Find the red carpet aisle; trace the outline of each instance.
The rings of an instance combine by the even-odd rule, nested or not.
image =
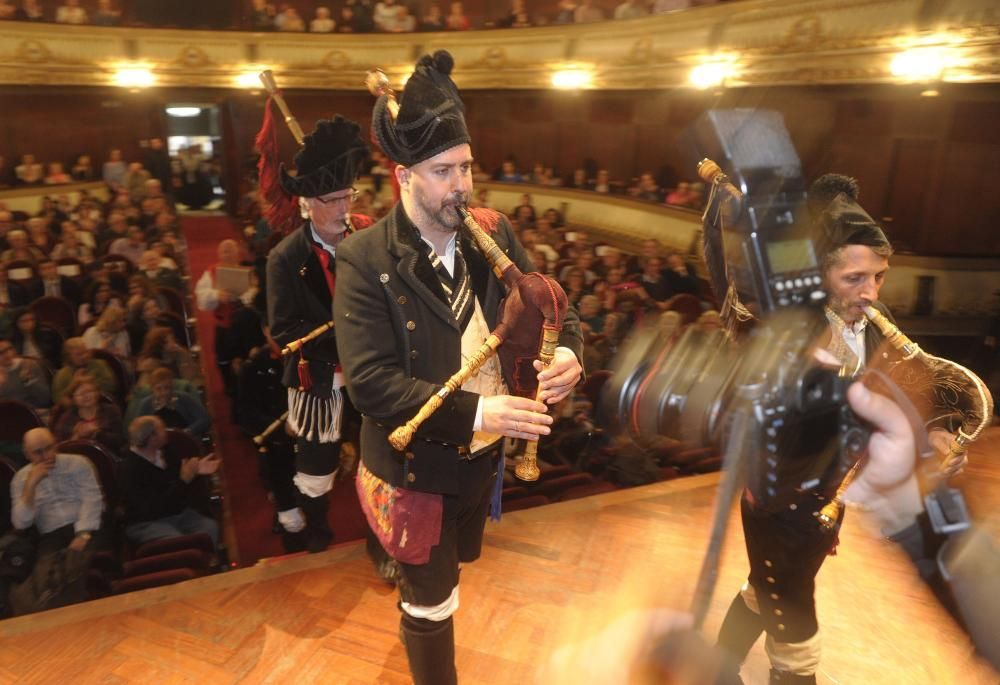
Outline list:
[[[230,517],[235,549],[231,549],[232,560],[243,566],[253,565],[260,558],[277,556],[284,553],[278,536],[272,533],[273,508],[257,475],[257,453],[252,443],[230,419],[229,403],[222,386],[222,381],[214,361],[214,321],[211,313],[197,312],[197,338],[202,350],[201,360],[210,411],[213,417],[217,452],[222,458],[227,509]],[[189,263],[192,290],[206,268],[215,262],[217,244],[227,238],[240,239],[234,221],[224,216],[184,217],[182,226],[189,248]],[[330,513],[330,521],[338,543],[362,539],[367,525],[360,510],[352,480],[338,482],[333,492]]]

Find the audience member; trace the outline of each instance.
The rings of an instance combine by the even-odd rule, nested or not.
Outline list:
[[[121,297],[113,292],[109,283],[95,280],[89,287],[85,297],[85,301],[79,306],[77,320],[81,329],[97,319],[109,305],[123,306]]]
[[[61,402],[72,383],[82,377],[88,377],[94,380],[103,394],[115,395],[117,391],[117,383],[114,375],[107,363],[103,360],[94,358],[90,350],[81,337],[66,339],[63,348],[63,357],[64,365],[55,374],[53,378],[51,395],[54,402]]]
[[[37,410],[44,410],[51,405],[51,395],[45,378],[45,374],[38,362],[18,355],[13,344],[9,340],[0,339],[0,400],[14,400],[22,402]]]
[[[349,5],[345,4],[341,9],[340,19],[335,29],[336,32],[341,33],[353,33],[357,32],[356,25],[356,20],[353,8]]]
[[[48,172],[44,179],[44,183],[48,185],[66,184],[72,182],[72,178],[66,173],[61,162],[53,162],[49,164]]]
[[[355,32],[364,33],[375,31],[376,27],[374,17],[374,8],[371,0],[346,0],[344,5],[352,10],[353,20],[353,27]]]
[[[255,31],[270,31],[274,30],[275,26],[274,20],[276,15],[276,8],[266,0],[252,0],[251,16],[250,21],[251,29]]]
[[[22,449],[31,462],[19,470],[11,483],[11,522],[17,530],[25,530],[34,526],[40,535],[33,575],[11,591],[10,598],[15,615],[79,602],[87,598],[86,573],[101,532],[103,505],[103,496],[91,463],[83,456],[58,453],[54,435],[47,428],[36,428],[25,433]]]
[[[148,248],[142,230],[137,226],[128,226],[126,237],[114,240],[110,245],[108,252],[110,254],[125,256],[133,265],[139,265],[141,261],[142,256]]]
[[[144,336],[139,359],[155,359],[159,367],[169,368],[176,378],[180,378],[192,382],[196,381],[199,377],[199,370],[189,351],[177,341],[171,328],[161,325],[152,325]]]
[[[510,183],[519,183],[524,182],[524,178],[517,170],[515,160],[509,157],[502,162],[501,167],[494,176],[495,181]]]
[[[578,6],[575,0],[559,0],[558,7],[559,11],[555,19],[554,23],[559,24],[570,24],[576,22],[575,17]]]
[[[135,416],[147,416],[154,415],[160,418],[167,427],[181,429],[200,439],[207,435],[211,424],[211,418],[202,403],[192,395],[174,388],[174,375],[169,369],[161,367],[150,374],[151,394],[139,401],[135,409]]]
[[[94,180],[96,175],[89,155],[79,155],[75,164],[71,167],[70,176],[73,181],[80,182],[89,182]]]
[[[616,7],[614,14],[614,19],[619,20],[624,20],[641,18],[648,15],[648,11],[646,5],[638,0],[625,0],[621,4]]]
[[[32,265],[36,264],[44,258],[44,254],[34,246],[30,245],[27,232],[21,229],[15,229],[8,232],[7,237],[7,241],[9,248],[0,255],[0,261],[9,262],[17,260],[30,262]]]
[[[128,365],[131,355],[131,346],[126,327],[125,309],[114,305],[108,305],[100,315],[94,325],[87,329],[82,335],[82,339],[89,349],[101,349],[112,353]]]
[[[122,159],[121,151],[118,149],[112,149],[109,154],[108,160],[103,163],[102,168],[102,179],[114,193],[125,188],[126,177],[128,170],[126,163]]]
[[[150,172],[143,168],[143,164],[139,162],[133,162],[128,164],[127,170],[123,180],[124,189],[127,190],[130,198],[137,201],[142,197],[145,187],[145,182],[151,178]]]
[[[53,248],[51,252],[51,257],[54,261],[69,258],[77,259],[84,264],[92,262],[94,258],[94,249],[91,247],[80,242],[80,236],[94,237],[86,232],[64,231],[63,235]]]
[[[646,295],[658,306],[667,300],[675,294],[672,289],[664,273],[661,257],[656,256],[647,258],[644,262],[639,281]]]
[[[65,4],[58,7],[56,13],[55,19],[56,23],[71,24],[84,24],[88,23],[88,17],[85,9],[80,6],[80,0],[64,0]]]
[[[171,260],[165,259],[158,250],[151,249],[145,251],[142,255],[139,264],[141,274],[154,286],[172,288],[182,294],[185,290],[183,282],[179,274],[175,269],[164,266],[164,262],[171,264]]]
[[[605,20],[604,12],[597,3],[597,0],[583,0],[583,3],[577,7],[574,13],[574,23],[589,23]]]
[[[422,31],[441,31],[445,29],[445,20],[441,10],[440,4],[434,2],[429,5],[427,13],[421,18],[420,27]]]
[[[294,5],[288,4],[275,20],[279,31],[286,32],[302,32],[306,30],[305,22],[299,14],[297,9]]]
[[[58,440],[82,439],[93,440],[101,444],[117,454],[124,445],[124,427],[120,410],[112,401],[103,399],[95,382],[87,377],[74,382],[66,394],[73,404],[61,413],[54,427],[54,432]]]
[[[445,21],[447,30],[467,30],[472,27],[468,18],[465,14],[462,2],[456,2],[450,3],[450,11]]]
[[[44,255],[50,254],[55,244],[55,239],[50,231],[46,220],[41,217],[33,217],[27,221],[28,237],[28,244]]]
[[[21,164],[15,167],[15,175],[19,184],[26,185],[39,185],[43,183],[45,178],[44,169],[41,163],[36,162],[33,154],[23,154]],[[31,4],[35,4],[38,0],[25,0],[22,9],[27,9]]]
[[[336,27],[336,21],[332,19],[330,9],[324,6],[320,6],[315,9],[315,15],[309,26],[309,31],[315,33],[329,33],[334,31]]]
[[[214,546],[218,545],[219,533],[218,522],[196,510],[198,490],[196,486],[198,479],[212,476],[218,471],[219,459],[213,455],[175,459],[166,453],[167,437],[166,425],[159,417],[142,415],[129,425],[129,449],[122,465],[119,480],[124,506],[125,534],[130,541],[138,545],[149,541],[185,535],[205,533],[211,538]]]
[[[9,280],[8,268],[6,262],[0,261],[0,312],[4,312],[15,310],[28,304],[31,299],[28,291],[20,282]]]
[[[700,283],[692,268],[679,253],[670,253],[667,258],[667,268],[664,273],[670,289],[675,294],[685,293],[700,297],[701,293]]]
[[[97,8],[91,16],[91,24],[98,26],[118,26],[121,20],[121,12],[113,8],[111,0],[97,0]]]
[[[666,195],[665,203],[669,205],[687,207],[692,207],[696,195],[690,189],[691,184],[685,181],[678,183],[676,189]]]
[[[11,335],[11,339],[19,355],[35,359],[48,365],[53,369],[59,363],[60,334],[46,326],[38,326],[36,315],[30,307],[26,307],[14,313],[12,317],[14,325]]]
[[[606,169],[602,169],[597,172],[596,179],[592,189],[595,192],[607,194],[611,192],[610,174]]]
[[[73,279],[59,275],[57,263],[51,259],[43,259],[38,266],[39,279],[32,299],[36,299],[43,296],[52,297],[60,297],[68,301],[73,307],[75,311],[80,305],[82,297],[79,286]]]

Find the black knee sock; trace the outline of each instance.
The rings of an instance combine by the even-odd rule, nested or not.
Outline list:
[[[413,617],[403,612],[401,620],[400,631],[407,654],[414,685],[457,685],[457,674],[454,662],[455,651],[453,619],[449,617],[443,621],[433,621]]]
[[[716,644],[726,650],[737,670],[764,630],[763,622],[759,615],[748,607],[741,594],[737,593],[724,619]]]

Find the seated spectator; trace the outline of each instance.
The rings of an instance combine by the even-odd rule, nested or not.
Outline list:
[[[526,11],[522,11],[515,14],[513,22],[511,24],[511,28],[528,28],[534,26],[534,25]]]
[[[565,276],[558,279],[563,286],[567,296],[568,301],[571,306],[577,307],[582,297],[588,293],[583,269],[572,265],[563,270]]]
[[[507,158],[502,162],[502,166],[495,174],[494,179],[499,182],[514,183],[519,183],[524,182],[524,177],[518,172],[513,158]]]
[[[98,387],[92,379],[83,378],[74,382],[66,393],[73,404],[61,414],[56,422],[54,432],[58,440],[82,439],[93,440],[101,444],[117,454],[125,444],[124,427],[120,410],[113,402],[102,400]]]
[[[94,258],[94,249],[80,242],[80,235],[89,235],[82,231],[78,232],[74,231],[64,232],[64,234],[52,249],[50,257],[54,260],[58,260],[66,258],[74,258],[79,260],[85,264],[91,263]]]
[[[126,409],[125,418],[125,424],[129,425],[139,414],[140,405],[152,392],[152,374],[158,369],[163,368],[162,361],[153,357],[144,357],[140,356],[137,360],[136,365],[137,378],[132,390]],[[201,391],[199,385],[193,382],[180,378],[175,377],[172,383],[174,393],[185,393],[204,406],[201,400]]]
[[[605,19],[604,12],[597,3],[597,0],[583,0],[582,4],[577,7],[574,13],[574,23],[588,23],[602,21]]]
[[[144,337],[139,359],[155,359],[159,367],[168,368],[178,378],[193,382],[199,378],[199,370],[190,352],[178,343],[171,328],[160,325],[153,325]]]
[[[43,183],[45,179],[44,169],[41,163],[36,162],[33,154],[23,154],[21,164],[15,167],[15,175],[19,184],[26,185],[39,185]],[[41,9],[37,4],[37,0],[25,0],[22,9],[26,10],[30,6],[38,7],[39,13]]]
[[[98,0],[97,4],[97,8],[91,16],[91,24],[98,26],[115,26],[119,25],[121,18],[121,12],[114,9],[110,0]]]
[[[70,176],[73,181],[82,182],[87,182],[95,180],[95,172],[89,155],[80,155],[77,159],[76,163],[71,167]]]
[[[85,301],[79,306],[77,318],[78,324],[82,328],[98,318],[109,305],[123,306],[121,297],[113,292],[109,283],[100,281],[95,281],[90,285],[85,296]]]
[[[654,202],[663,202],[664,198],[663,194],[654,177],[653,174],[646,172],[641,175],[639,181],[636,191],[636,197],[642,200]]]
[[[38,273],[39,277],[33,300],[43,296],[54,297],[60,297],[68,301],[75,310],[79,307],[82,297],[79,285],[71,278],[59,275],[57,263],[51,259],[43,259],[38,266]]]
[[[167,427],[161,419],[153,416],[141,416],[129,424],[129,450],[122,465],[119,480],[123,500],[126,537],[136,545],[155,540],[185,535],[204,533],[211,538],[214,546],[218,544],[219,527],[217,522],[195,509],[197,492],[194,486],[197,479],[211,476],[218,470],[219,460],[213,455],[183,459],[172,459],[164,452],[167,442]]]
[[[125,188],[125,182],[128,169],[127,165],[122,159],[121,151],[118,149],[111,149],[108,160],[103,163],[102,168],[102,179],[108,186],[112,192],[117,192]]]
[[[295,6],[288,4],[275,21],[279,31],[288,32],[302,32],[306,30],[305,22],[299,14]]]
[[[563,268],[560,274],[560,281],[568,279],[571,271],[578,269],[584,277],[585,283],[588,286],[597,279],[597,275],[592,269],[594,258],[594,253],[588,248],[582,246],[577,249],[576,256],[571,264]]]
[[[685,207],[692,207],[696,196],[690,189],[690,183],[683,181],[677,184],[676,189],[666,195],[665,203],[669,205]]]
[[[49,164],[48,173],[45,177],[44,183],[48,185],[66,184],[72,182],[72,179],[64,170],[62,163],[58,162],[53,162]]]
[[[174,269],[164,267],[164,263],[172,263],[172,260],[167,260],[156,250],[151,249],[144,252],[139,263],[141,273],[151,283],[155,286],[172,288],[183,294],[185,289],[184,284],[178,272]]]
[[[140,300],[138,306],[130,306],[127,310],[127,328],[129,332],[131,346],[133,350],[142,350],[147,333],[154,327],[161,325],[162,316],[163,312],[158,297],[145,297]]]
[[[579,302],[579,315],[581,323],[586,323],[591,332],[595,334],[601,334],[603,331],[605,317],[603,313],[600,299],[595,295],[584,295]]]
[[[375,31],[376,27],[374,19],[374,7],[371,0],[345,0],[345,6],[350,7],[352,11],[353,21],[353,28],[355,32],[364,33]]]
[[[0,400],[14,400],[22,402],[37,410],[43,410],[51,406],[51,394],[48,388],[44,372],[37,361],[19,356],[10,340],[0,339]]]
[[[126,326],[125,310],[120,307],[112,305],[105,308],[94,325],[87,329],[83,334],[82,339],[89,349],[102,349],[113,353],[124,362],[130,363],[131,351],[131,346]]]
[[[335,29],[336,32],[341,33],[353,33],[357,31],[356,26],[356,21],[353,8],[349,5],[344,5],[341,9],[340,19]]]
[[[384,30],[388,32],[399,33],[406,33],[415,31],[417,27],[416,18],[411,15],[408,6],[401,4],[396,4],[394,17],[389,21],[386,22]]]
[[[445,20],[447,30],[467,30],[472,27],[468,18],[465,14],[462,2],[452,2],[450,5],[450,11]]]
[[[142,163],[138,162],[132,162],[128,166],[123,182],[124,189],[128,191],[129,197],[137,202],[143,196],[145,188],[145,183],[151,178],[151,174],[144,168]]]
[[[496,21],[496,27],[509,28],[513,27],[519,14],[523,14],[526,16],[525,0],[512,0],[510,9],[507,14]]]
[[[606,169],[602,169],[597,172],[597,177],[592,189],[596,192],[606,194],[611,192],[610,175]]]
[[[111,369],[105,361],[100,359],[95,359],[81,337],[67,339],[63,347],[63,353],[64,365],[55,374],[53,378],[51,395],[54,402],[61,402],[72,383],[82,377],[88,377],[92,379],[103,394],[115,395],[117,391],[117,382]]]
[[[111,210],[108,214],[105,226],[99,230],[96,236],[97,249],[103,253],[107,251],[112,243],[118,239],[127,237],[129,226],[125,214],[119,210]]]
[[[617,248],[607,245],[603,245],[596,248],[595,253],[599,261],[593,268],[598,277],[605,277],[610,269],[624,265],[621,253]]]
[[[662,261],[659,257],[650,257],[645,260],[642,271],[640,275],[639,282],[648,297],[658,306],[670,298],[675,294],[663,270]]]
[[[474,161],[472,166],[471,173],[472,179],[474,183],[488,182],[492,180],[491,175],[483,170],[481,165],[478,161]]]
[[[593,188],[593,185],[587,177],[586,170],[582,168],[575,169],[571,178],[566,184],[566,187],[584,190],[589,190]]]
[[[522,193],[519,205],[513,209],[512,214],[518,220],[523,213],[525,222],[529,225],[534,226],[537,216],[536,210],[532,202],[532,198],[530,193]]]
[[[570,24],[575,22],[575,14],[578,8],[578,5],[575,0],[560,0],[558,4],[559,11],[555,19],[554,23],[559,24]]]
[[[174,376],[170,370],[161,367],[151,373],[151,394],[139,402],[135,408],[135,415],[140,416],[156,415],[169,427],[184,430],[199,440],[207,435],[211,424],[211,419],[207,411],[200,401],[188,393],[176,391],[173,384]]]
[[[250,28],[254,31],[271,31],[275,29],[275,24],[276,8],[266,0],[252,0],[251,19],[251,24]]]
[[[117,239],[112,242],[108,250],[109,254],[121,255],[127,258],[135,265],[139,265],[143,254],[148,248],[142,230],[137,226],[130,226],[127,230],[126,237]]]
[[[18,471],[11,483],[11,520],[16,530],[25,530],[34,526],[40,535],[32,577],[10,591],[10,600],[15,614],[23,614],[82,601],[87,598],[86,577],[90,560],[100,543],[103,506],[103,496],[93,467],[88,459],[78,455],[57,453],[55,436],[46,428],[36,428],[25,433],[22,450],[31,462]]]
[[[58,7],[56,13],[55,21],[57,23],[82,25],[88,23],[88,17],[85,9],[80,6],[80,0],[65,0],[65,4]]]
[[[332,19],[330,9],[324,6],[320,6],[315,9],[315,18],[310,22],[309,31],[315,33],[329,33],[334,31],[337,23]]]
[[[11,341],[14,345],[19,355],[36,359],[54,368],[58,366],[59,360],[60,337],[57,332],[47,327],[38,327],[37,321],[34,311],[28,306],[12,314],[14,326],[11,335]]]
[[[8,232],[7,237],[7,241],[9,248],[0,255],[0,260],[7,262],[18,260],[31,262],[34,265],[43,259],[44,255],[40,250],[29,243],[28,233],[22,229],[15,229]]]
[[[674,294],[687,293],[701,298],[701,287],[693,268],[688,265],[679,253],[671,253],[667,258],[667,268],[664,273],[670,288]]]
[[[548,208],[543,215],[543,217],[549,224],[552,229],[559,229],[564,228],[565,224],[563,217],[559,211],[553,208]]]
[[[638,274],[642,271],[644,261],[651,257],[660,257],[660,245],[656,239],[646,239],[642,241],[639,255],[633,255],[627,260],[626,273],[633,275],[634,279],[638,279]]]
[[[396,16],[396,9],[398,5],[395,0],[381,0],[375,4],[374,9],[373,17],[376,30],[385,32],[390,31],[395,24]]]
[[[8,267],[5,262],[0,261],[0,312],[5,312],[17,309],[26,305],[32,300],[27,289],[19,282],[9,280]]]
[[[647,6],[638,0],[625,0],[621,4],[616,7],[614,14],[614,19],[619,20],[625,20],[642,18],[648,15]]]
[[[33,217],[27,221],[28,240],[28,244],[44,255],[50,254],[55,244],[55,238],[49,230],[48,223],[45,218],[39,217]]]
[[[440,7],[439,3],[431,3],[425,16],[421,18],[420,27],[422,31],[440,31],[445,29],[445,20]]]

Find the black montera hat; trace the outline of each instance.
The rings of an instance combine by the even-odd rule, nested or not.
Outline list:
[[[379,145],[392,160],[404,166],[412,166],[460,144],[471,142],[464,116],[464,106],[455,85],[450,76],[455,62],[448,51],[440,50],[431,55],[421,57],[405,86],[399,102],[399,112],[394,122],[388,108],[390,95],[382,95],[376,103],[373,111],[372,128]]]
[[[297,172],[295,176],[289,175],[282,164],[280,171],[281,186],[289,194],[302,197],[315,197],[351,187],[359,174],[361,165],[368,156],[368,148],[361,136],[359,125],[337,114],[333,120],[321,120],[317,122],[315,130],[304,137],[304,147],[296,154],[294,161]]]
[[[828,253],[846,245],[863,245],[871,247],[892,247],[880,226],[874,220],[858,203],[859,185],[855,179],[840,174],[825,174],[814,181],[809,190],[807,203],[811,215],[821,233],[818,237],[823,244],[822,252]]]

